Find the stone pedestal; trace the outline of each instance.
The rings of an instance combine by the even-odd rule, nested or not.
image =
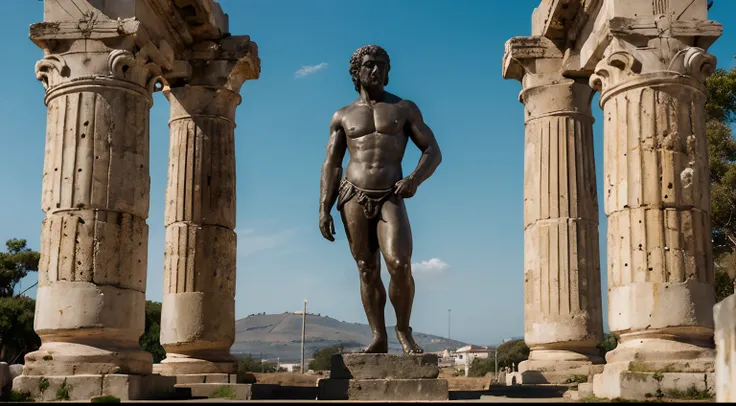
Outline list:
[[[231,374],[236,372],[236,363],[229,350],[235,339],[235,286],[237,245],[234,229],[236,224],[235,111],[241,100],[239,90],[245,80],[258,77],[259,67],[255,45],[246,37],[229,37],[220,44],[221,53],[199,54],[200,59],[192,61],[192,75],[170,84],[163,92],[171,103],[169,171],[165,213],[166,235],[164,290],[160,340],[168,356],[154,370],[166,375],[193,374]]]
[[[319,389],[318,400],[324,400],[427,401],[449,399],[448,382],[444,379],[439,379],[438,356],[429,354],[411,355],[387,354],[341,354],[333,355],[330,375],[330,379],[323,379],[318,382]]]
[[[709,169],[705,125],[706,77],[716,65],[716,58],[699,48],[688,46],[692,35],[699,35],[696,28],[681,31],[682,39],[667,36],[671,34],[646,29],[647,25],[643,21],[627,35],[616,34],[591,78],[591,85],[601,92],[601,105],[604,111],[604,168],[605,211],[608,216],[609,327],[619,341],[618,347],[607,354],[605,371],[594,383],[595,396],[611,398],[620,397],[641,399],[658,391],[686,390],[691,384],[702,390],[713,387],[714,356],[713,333],[714,277],[711,238]],[[650,38],[650,47],[641,47],[641,37],[633,43],[628,42],[637,33],[645,38],[659,33],[665,37]],[[644,21],[661,24],[665,21],[656,16]],[[703,21],[691,21],[692,27],[704,25]]]
[[[715,333],[716,355],[715,369],[716,379],[715,386],[716,402],[736,402],[736,295],[732,295],[715,305],[713,312],[715,324]]]
[[[543,37],[517,37],[507,41],[504,59],[504,78],[521,80],[523,88],[519,99],[525,106],[524,211],[525,240],[524,297],[525,342],[531,350],[528,360],[518,364],[522,384],[562,384],[598,372],[603,361],[596,348],[602,337],[602,316],[598,236],[598,211],[593,144],[591,102],[593,90],[587,83],[562,76],[562,54],[551,40]]]

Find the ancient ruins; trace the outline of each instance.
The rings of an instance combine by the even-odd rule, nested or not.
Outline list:
[[[722,34],[722,25],[708,19],[707,0],[543,0],[532,15],[532,36],[509,39],[503,60],[503,76],[522,82],[520,100],[525,106],[525,339],[531,350],[529,360],[520,365],[522,383],[561,382],[566,375],[585,373],[596,397],[642,399],[661,391],[694,387],[703,390],[714,387],[714,274],[711,242],[710,185],[705,136],[705,80],[716,66],[716,59],[706,50]],[[591,103],[594,91],[599,92],[604,116],[604,207],[608,218],[607,253],[609,328],[619,339],[618,347],[607,354],[605,367],[591,350],[602,334],[597,221],[596,175],[593,160]],[[731,342],[727,351],[733,354],[733,322],[730,318]]]
[[[260,77],[258,49],[248,36],[230,36],[227,17],[215,0],[44,0],[44,21],[31,26],[30,39],[44,51],[35,73],[45,88],[48,111],[42,202],[46,216],[42,228],[35,328],[44,345],[26,356],[22,375],[13,380],[13,389],[39,400],[55,400],[56,391],[66,388],[72,401],[110,394],[123,400],[173,398],[182,386],[203,397],[225,384],[247,399],[252,388],[236,380],[236,363],[229,350],[234,341],[236,256],[235,113],[244,81]],[[707,0],[542,0],[532,15],[532,36],[514,37],[506,42],[502,77],[521,81],[525,126],[524,198],[525,256],[525,339],[532,352],[513,378],[527,384],[564,383],[577,376],[588,377],[580,389],[601,398],[644,399],[659,391],[692,387],[717,391],[717,401],[736,401],[736,295],[715,305],[710,213],[710,189],[705,132],[705,80],[717,64],[707,49],[722,34],[722,25],[708,19]],[[137,342],[144,330],[147,265],[149,193],[149,114],[155,91],[163,91],[171,106],[169,167],[165,214],[166,238],[164,292],[160,338],[168,357],[156,366]],[[595,349],[603,335],[597,182],[603,182],[605,212],[608,217],[607,256],[609,327],[620,342],[603,360]],[[421,393],[426,399],[446,399],[446,383],[437,382],[436,358],[415,355],[398,360],[390,378],[423,379],[435,385]],[[364,368],[360,357],[344,357],[347,364],[318,389],[323,393],[330,384],[346,388],[348,378],[386,379],[386,369]],[[594,164],[592,99],[598,91],[604,119],[604,175],[598,180]],[[388,389],[397,393],[406,389],[395,385]]]
[[[174,383],[234,382],[235,362],[229,351],[234,339],[235,239],[235,191],[234,120],[243,82],[259,78],[260,66],[256,44],[246,36],[230,36],[227,17],[214,0],[89,0],[85,1],[49,0],[44,2],[44,21],[31,26],[30,39],[45,52],[36,66],[36,76],[45,85],[48,114],[42,202],[44,213],[35,328],[44,343],[38,351],[26,355],[24,371],[13,383],[14,390],[30,392],[34,398],[52,400],[57,387],[68,384],[72,401],[106,393],[125,400],[169,396]],[[151,355],[140,348],[137,340],[143,332],[147,266],[149,193],[149,115],[153,92],[163,90],[171,104],[171,145],[166,206],[165,289],[160,337],[169,357],[154,368]],[[39,380],[48,380],[47,390],[39,391]]]

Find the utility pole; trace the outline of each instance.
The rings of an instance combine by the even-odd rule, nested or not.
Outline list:
[[[302,326],[301,349],[301,372],[303,375],[306,371],[305,370],[305,334],[307,307],[307,298],[304,301],[304,306],[302,318]]]
[[[448,309],[448,340],[451,340],[451,309]]]
[[[497,345],[494,349],[495,367],[495,374],[496,380],[498,383],[498,368],[497,349]]]

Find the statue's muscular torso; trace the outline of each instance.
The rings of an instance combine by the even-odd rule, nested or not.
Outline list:
[[[348,181],[362,189],[383,190],[391,189],[403,177],[402,168],[402,160],[407,146],[409,130],[407,128],[414,104],[387,92],[384,101],[371,106],[359,100],[341,109],[336,113],[334,118],[339,124],[346,136],[347,146],[350,156],[345,175]]]

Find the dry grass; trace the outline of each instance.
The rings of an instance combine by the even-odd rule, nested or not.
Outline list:
[[[322,378],[322,376],[316,375],[307,375],[298,373],[284,372],[279,372],[277,373],[254,373],[258,383],[265,384],[280,384],[284,386],[312,387],[316,386],[317,379]]]
[[[441,368],[439,378],[448,380],[449,391],[476,391],[487,390],[491,379],[487,377],[468,377],[458,376],[456,377],[452,376],[454,371],[453,367]]]

